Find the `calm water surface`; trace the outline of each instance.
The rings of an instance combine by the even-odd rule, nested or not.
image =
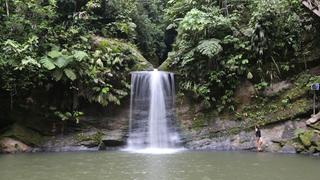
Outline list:
[[[8,155],[0,155],[0,180],[318,180],[320,176],[320,158],[294,155],[285,155],[261,153],[220,152],[207,152],[185,151],[181,153],[160,155],[136,154],[124,152],[94,152],[72,153],[48,153],[30,154]]]

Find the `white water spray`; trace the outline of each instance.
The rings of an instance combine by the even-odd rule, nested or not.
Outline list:
[[[175,98],[174,77],[173,73],[159,71],[156,69],[153,71],[148,71],[132,72],[131,87],[130,126],[127,150],[136,152],[147,153],[171,153],[175,152],[179,138],[175,128]]]

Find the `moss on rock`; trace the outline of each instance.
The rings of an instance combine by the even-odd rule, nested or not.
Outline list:
[[[90,142],[91,145],[95,145],[98,146],[102,141],[102,139],[103,133],[99,131],[95,132],[97,133],[90,134],[82,133],[77,134],[75,138],[78,142],[78,143],[82,144],[80,143],[86,143]]]
[[[313,136],[314,132],[312,130],[309,130],[305,131],[305,132],[298,135],[298,137],[301,143],[306,147],[310,147],[311,145],[311,140]]]
[[[173,60],[170,58],[166,59],[158,68],[159,70],[166,71],[172,71],[174,70],[170,67],[170,63],[171,65]]]
[[[111,51],[117,53],[123,53],[130,59],[134,61],[133,69],[132,67],[131,71],[135,71],[152,70],[153,68],[152,64],[148,61],[147,61],[133,44],[116,39],[107,38],[95,37],[94,39],[96,47],[96,49],[100,50],[104,52],[108,52]]]
[[[2,137],[7,137],[15,139],[20,141],[28,145],[35,146],[40,146],[42,143],[44,139],[44,137],[39,134],[39,133],[32,130],[21,125],[16,123],[8,128],[1,136]]]
[[[261,96],[257,96],[254,101],[235,114],[236,118],[246,120],[251,124],[257,123],[261,125],[265,125],[277,122],[283,121],[292,120],[309,113],[312,108],[312,99],[307,96],[309,89],[309,84],[312,80],[313,76],[306,72],[300,74],[292,80],[294,85],[289,89],[280,93],[277,98],[270,98]]]

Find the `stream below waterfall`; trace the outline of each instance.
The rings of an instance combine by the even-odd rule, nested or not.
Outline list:
[[[30,154],[0,155],[0,179],[3,180],[302,180],[314,180],[319,179],[319,173],[320,161],[318,157],[313,157],[297,155],[291,155],[245,152],[214,152],[192,151],[182,151],[172,154],[165,154],[159,155],[131,153],[119,151],[110,152],[106,151],[104,152],[87,152],[65,153],[40,153]]]

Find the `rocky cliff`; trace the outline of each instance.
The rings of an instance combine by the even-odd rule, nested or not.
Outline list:
[[[319,139],[320,135],[318,127],[320,123],[315,121],[312,125],[305,122],[312,116],[312,93],[309,89],[311,83],[318,82],[319,76],[313,68],[311,71],[302,72],[291,79],[273,84],[263,90],[258,90],[248,81],[244,81],[238,88],[235,98],[238,104],[236,112],[226,112],[219,114],[213,110],[203,110],[202,105],[190,101],[184,96],[178,97],[177,109],[178,119],[180,123],[186,147],[191,149],[210,150],[255,150],[255,142],[254,125],[257,124],[261,126],[263,147],[263,150],[269,152],[292,153],[320,154]]]

